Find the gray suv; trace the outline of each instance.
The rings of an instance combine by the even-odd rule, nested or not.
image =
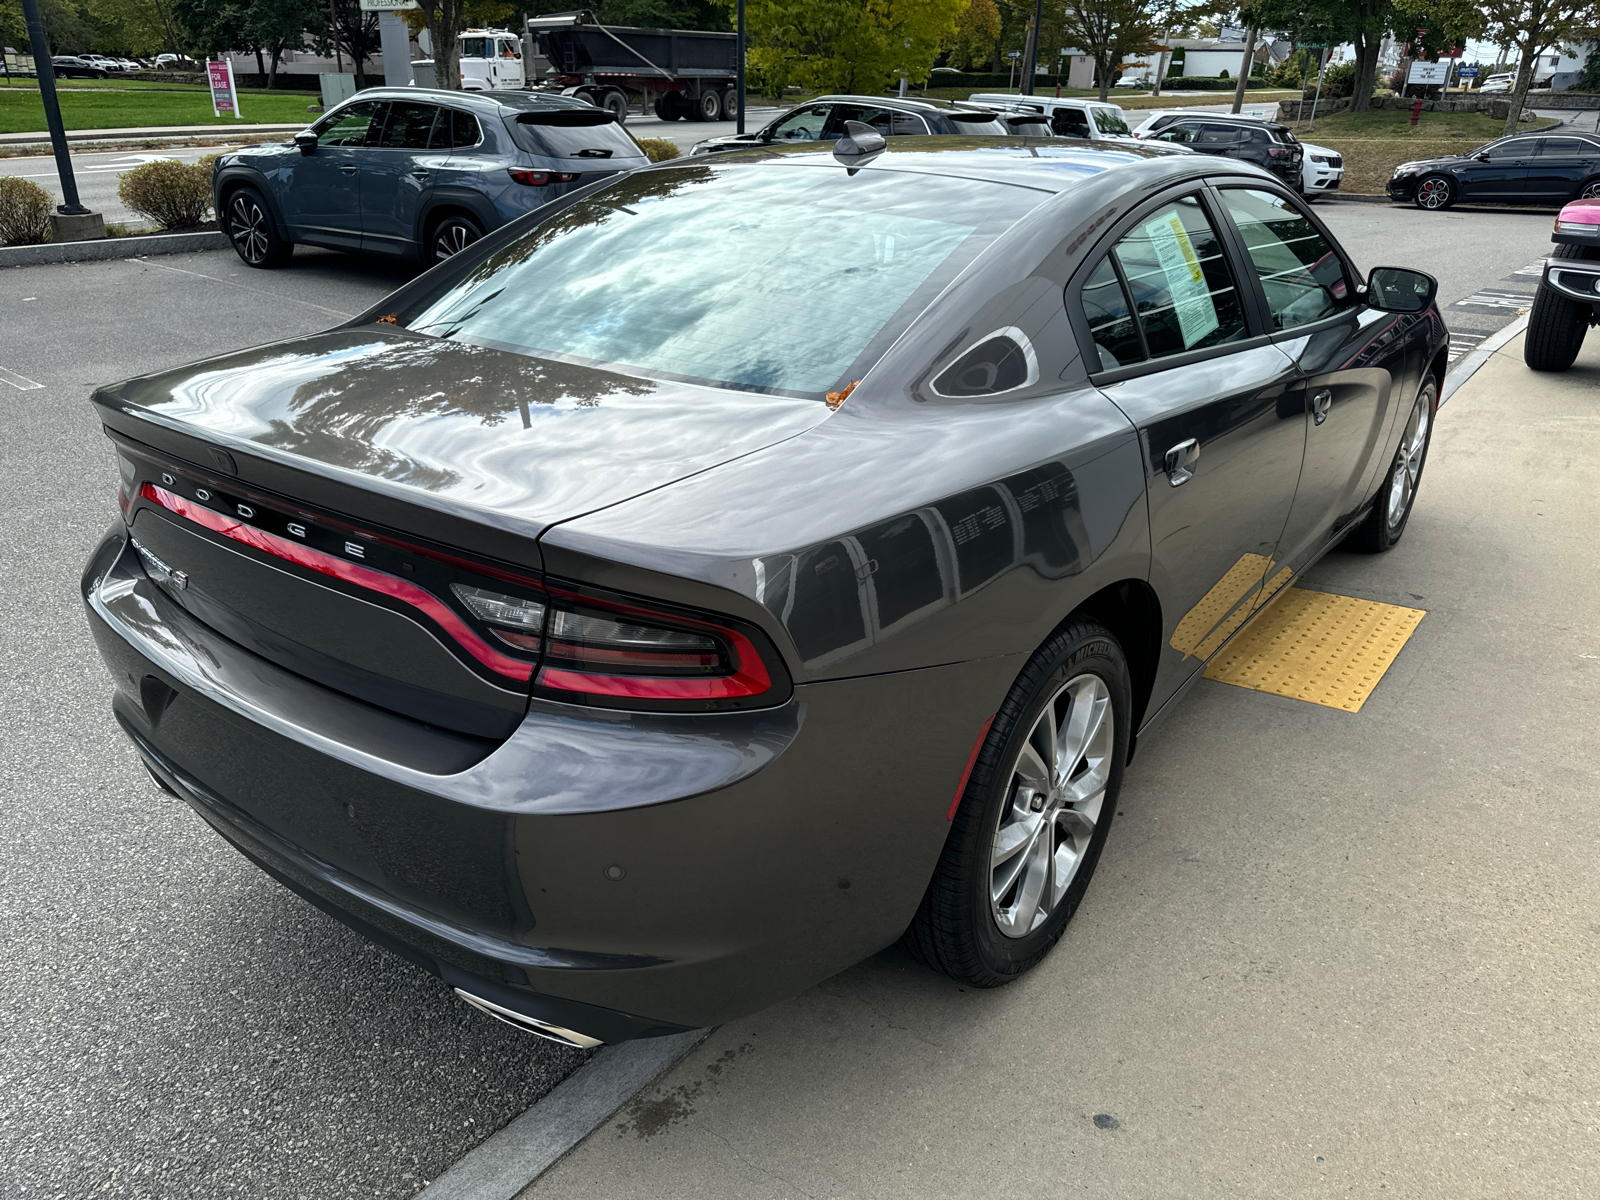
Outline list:
[[[370,252],[433,263],[445,259],[495,229],[570,191],[605,177],[647,165],[647,157],[607,111],[570,97],[521,93],[479,94],[411,88],[366,90],[337,107],[288,142],[251,147],[219,157],[214,176],[214,200],[220,223],[247,266],[266,268],[284,264],[296,243]]]

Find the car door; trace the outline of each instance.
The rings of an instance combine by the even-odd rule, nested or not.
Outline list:
[[[1208,190],[1199,188],[1148,204],[1113,232],[1111,249],[1080,274],[1080,341],[1097,367],[1090,379],[1138,428],[1144,454],[1152,548],[1151,581],[1163,603],[1163,644],[1150,711],[1159,706],[1222,645],[1246,620],[1272,564],[1299,478],[1305,429],[1295,392],[1296,364],[1266,336],[1255,307],[1239,286],[1239,269]]]
[[[1542,137],[1530,162],[1523,192],[1524,200],[1531,203],[1563,203],[1576,197],[1581,185],[1595,173],[1596,160],[1600,155],[1591,143],[1576,137]]]
[[[301,155],[286,172],[279,197],[292,241],[358,250],[362,241],[359,173],[369,137],[377,132],[376,122],[384,103],[380,101],[359,101],[335,110],[312,127],[319,144],[308,154]]]
[[[439,172],[446,166],[449,154],[447,139],[438,139],[446,148],[429,151],[442,112],[436,105],[407,101],[390,101],[379,132],[360,165],[361,245],[363,250],[396,255],[413,252],[417,218],[432,191]]]
[[[1264,185],[1219,185],[1216,191],[1244,249],[1258,298],[1270,322],[1274,344],[1295,362],[1299,375],[1291,408],[1304,428],[1305,452],[1298,485],[1276,556],[1272,579],[1286,582],[1352,523],[1387,459],[1388,437],[1397,404],[1396,387],[1413,338],[1426,336],[1426,323],[1377,311],[1361,303],[1357,275],[1320,224],[1296,198]]]
[[[1252,160],[1244,136],[1247,131],[1237,126],[1222,122],[1202,122],[1192,148],[1202,153]]]
[[[1504,201],[1521,199],[1529,168],[1538,139],[1534,137],[1511,137],[1483,147],[1461,165],[1455,172],[1462,199]]]

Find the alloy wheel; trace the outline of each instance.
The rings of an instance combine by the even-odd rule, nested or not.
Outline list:
[[[1068,681],[1049,698],[1011,769],[1006,800],[992,842],[990,868],[990,909],[1000,931],[1009,938],[1022,938],[1048,921],[1060,904],[1088,852],[1105,799],[1115,745],[1112,701],[1108,687],[1096,674],[1082,674]]]
[[[240,255],[251,265],[264,261],[268,253],[269,243],[265,213],[248,195],[238,195],[230,207],[229,234]]]
[[[1418,185],[1417,202],[1421,207],[1432,210],[1441,208],[1449,201],[1450,185],[1445,179],[1431,178]]]
[[[1397,527],[1404,519],[1416,491],[1431,418],[1427,393],[1419,397],[1405,427],[1397,454],[1388,500],[1387,521],[1391,529]]]
[[[1589,199],[1600,198],[1600,180],[1586,185],[1581,191],[1578,198],[1581,199]]]
[[[457,221],[450,221],[441,227],[436,235],[434,249],[435,261],[443,261],[458,253],[477,240],[479,235],[464,223]]]

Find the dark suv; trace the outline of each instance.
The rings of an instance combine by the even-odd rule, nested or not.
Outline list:
[[[572,190],[607,176],[648,165],[646,156],[610,113],[578,98],[510,91],[475,93],[411,88],[366,89],[287,142],[253,147],[221,155],[214,177],[215,210],[241,258],[253,267],[280,266],[299,243],[440,262],[495,229]]]
[[[789,110],[757,132],[709,138],[694,145],[691,155],[701,155],[768,144],[790,145],[798,142],[835,141],[843,135],[845,121],[857,121],[869,125],[884,136],[931,135],[1048,135],[1048,131],[1036,119],[1024,118],[1022,123],[1007,120],[1018,114],[1001,114],[987,108],[942,101],[892,97],[829,95]]]
[[[1303,149],[1289,127],[1275,122],[1265,122],[1252,118],[1174,113],[1158,119],[1144,140],[1183,145],[1198,152],[1228,157],[1254,163],[1267,169],[1297,191],[1301,191]]]

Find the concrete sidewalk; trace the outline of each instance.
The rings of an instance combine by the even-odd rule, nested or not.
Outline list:
[[[306,121],[293,124],[218,124],[190,126],[129,127],[125,128],[74,130],[66,131],[65,136],[69,143],[101,141],[126,141],[147,138],[171,138],[212,136],[253,138],[280,133],[298,132],[316,119],[318,114],[308,113]],[[49,131],[0,134],[0,146],[50,144]],[[308,93],[315,102],[315,96]]]
[[[1591,1196],[1600,1190],[1600,770],[1594,753],[1600,706],[1600,506],[1586,456],[1600,440],[1600,334],[1566,376],[1537,376],[1522,366],[1520,338],[1495,355],[1442,410],[1417,508],[1401,546],[1379,558],[1333,552],[1302,586],[1426,609],[1428,616],[1357,715],[1205,681],[1132,764],[1100,872],[1067,936],[1037,972],[999,992],[966,992],[890,951],[786,1003],[723,1028],[523,1194],[524,1198],[1003,1197]]]

